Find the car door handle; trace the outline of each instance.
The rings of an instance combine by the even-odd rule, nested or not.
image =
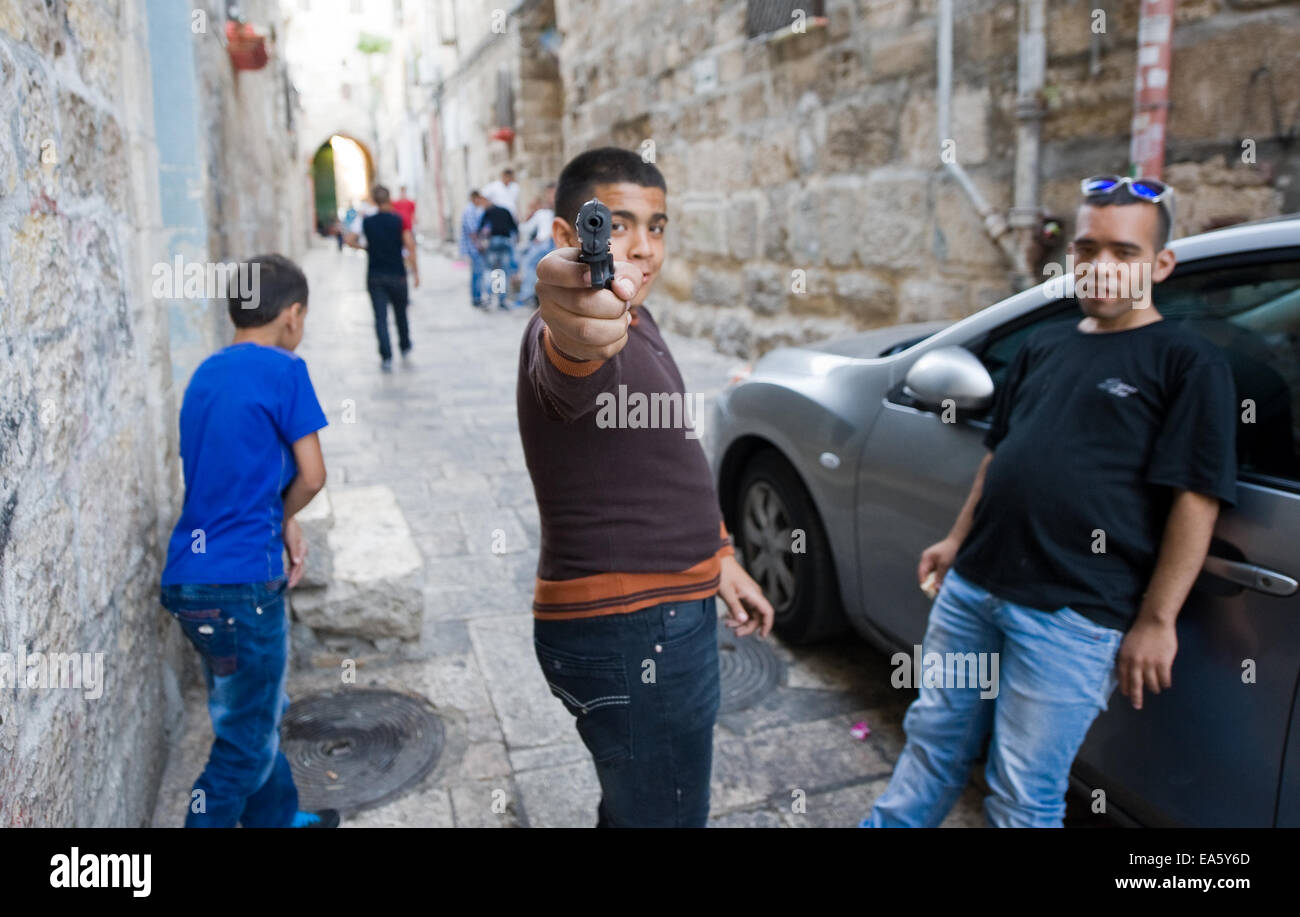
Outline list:
[[[1295,594],[1300,586],[1296,579],[1266,568],[1244,562],[1230,560],[1212,555],[1208,555],[1204,563],[1203,568],[1205,572],[1250,589],[1267,594],[1286,597]]]

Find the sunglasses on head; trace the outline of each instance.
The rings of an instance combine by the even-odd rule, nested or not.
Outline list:
[[[1148,178],[1134,178],[1116,175],[1102,175],[1085,178],[1081,183],[1081,190],[1084,196],[1090,196],[1107,193],[1122,185],[1128,185],[1133,195],[1152,203],[1161,203],[1172,190],[1169,186],[1160,180]]]

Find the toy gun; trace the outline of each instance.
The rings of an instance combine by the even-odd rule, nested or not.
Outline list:
[[[607,207],[597,199],[593,198],[581,206],[574,225],[580,242],[579,261],[590,266],[591,288],[611,289],[615,274],[614,259],[610,249],[611,215]]]

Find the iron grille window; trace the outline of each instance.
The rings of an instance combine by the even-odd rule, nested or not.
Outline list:
[[[514,111],[513,78],[509,68],[501,68],[497,74],[495,104],[496,126],[514,129]]]
[[[797,21],[796,11],[802,11],[804,21],[825,16],[825,0],[747,0],[746,35],[751,38],[785,29]]]

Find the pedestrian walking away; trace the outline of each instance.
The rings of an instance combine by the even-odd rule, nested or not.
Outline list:
[[[519,200],[521,189],[515,178],[514,169],[507,168],[502,170],[500,178],[489,183],[483,187],[482,192],[488,201],[508,211],[512,219],[517,223],[519,219]],[[518,264],[513,246],[508,253],[507,276],[514,276],[518,270]]]
[[[479,235],[483,214],[488,202],[476,189],[469,192],[469,199],[462,212],[459,245],[459,251],[468,260],[470,268],[470,291],[471,305],[477,307],[484,306],[484,294],[483,283],[487,269]]]
[[[503,207],[490,203],[484,211],[479,228],[479,234],[486,242],[485,259],[489,289],[489,300],[496,300],[500,309],[508,309],[508,292],[515,237],[519,229],[511,213]]]
[[[548,183],[539,206],[520,228],[521,241],[529,242],[523,257],[520,270],[520,291],[513,304],[517,308],[533,305],[535,301],[536,268],[541,259],[555,248],[552,224],[554,220],[555,183]]]
[[[406,360],[412,347],[407,318],[408,299],[407,272],[409,267],[411,283],[418,288],[419,278],[415,244],[410,230],[403,228],[401,217],[394,211],[388,189],[382,185],[376,185],[371,192],[378,211],[361,220],[361,234],[349,233],[348,245],[368,252],[367,287],[371,299],[377,340],[382,370],[391,371],[392,353],[388,325],[388,307],[391,302],[402,358]]]

